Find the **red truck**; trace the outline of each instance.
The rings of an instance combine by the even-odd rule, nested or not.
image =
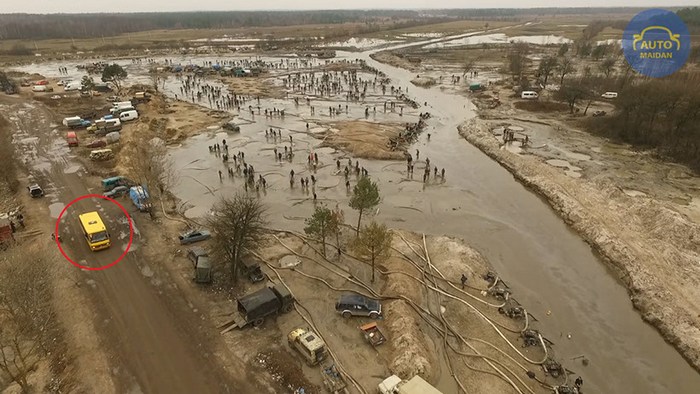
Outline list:
[[[79,146],[79,141],[76,132],[72,131],[68,131],[66,135],[66,140],[69,147],[72,147]]]

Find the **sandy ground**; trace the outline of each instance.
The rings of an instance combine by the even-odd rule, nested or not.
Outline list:
[[[461,126],[460,133],[470,142],[500,163],[522,182],[543,196],[561,216],[617,270],[621,279],[628,288],[635,307],[639,309],[644,319],[659,329],[666,340],[675,346],[696,369],[700,369],[700,309],[695,301],[700,295],[697,289],[700,281],[700,248],[697,240],[700,235],[698,196],[700,181],[692,172],[683,166],[662,162],[648,154],[617,145],[575,129],[575,120],[552,114],[533,114],[516,109],[508,94],[500,92],[502,105],[492,109],[485,109],[488,105],[481,105],[483,117],[490,120],[475,120]],[[517,132],[516,136],[528,135],[530,142],[528,147],[520,149],[518,141],[503,147],[502,139],[492,132],[508,126],[520,127],[524,132]],[[591,107],[590,111],[600,108],[609,109],[609,105],[602,103]],[[499,91],[488,94],[499,96]]]
[[[274,84],[272,79],[263,75],[262,76],[250,77],[227,77],[221,78],[221,82],[228,86],[231,91],[239,95],[244,95],[253,97],[270,98],[284,98],[284,91],[278,86]]]
[[[403,130],[404,125],[395,123],[380,122],[356,121],[345,121],[329,123],[323,125],[328,127],[327,131],[315,134],[314,135],[323,139],[322,146],[326,146],[341,149],[355,157],[370,159],[391,160],[399,160],[403,159],[405,155],[403,151],[399,150],[391,150],[388,146],[391,137],[396,137]]]
[[[370,283],[371,272],[368,265],[344,254],[340,259],[331,252],[327,261],[318,253],[320,245],[314,242],[307,244],[295,235],[280,233],[268,238],[260,254],[263,262],[270,264],[262,269],[274,282],[284,281],[299,302],[298,311],[271,319],[259,329],[247,328],[226,333],[226,340],[233,351],[249,363],[269,365],[272,355],[293,361],[283,369],[277,361],[271,368],[278,374],[280,385],[292,389],[304,387],[306,391],[316,393],[322,383],[318,371],[302,362],[298,354],[287,346],[284,339],[287,333],[297,327],[309,327],[302,317],[306,316],[337,357],[337,363],[368,392],[373,392],[380,381],[392,373],[407,378],[419,374],[447,393],[455,389],[448,367],[449,362],[462,383],[474,393],[509,392],[508,384],[492,375],[474,371],[468,368],[490,369],[476,353],[495,358],[522,380],[537,393],[548,391],[527,378],[521,364],[528,364],[507,345],[506,338],[526,357],[540,360],[544,354],[540,348],[522,348],[517,334],[524,324],[499,314],[497,308],[482,304],[475,307],[485,315],[479,315],[466,306],[473,298],[496,304],[500,302],[482,292],[489,285],[480,277],[488,271],[488,263],[475,251],[460,241],[446,237],[428,238],[427,244],[435,275],[444,274],[448,281],[438,279],[438,287],[456,298],[436,303],[433,291],[427,289],[420,270],[413,263],[421,264],[422,242],[420,235],[405,233],[394,237],[395,253],[385,262],[378,266],[378,277],[374,284]],[[366,294],[371,291],[384,299],[384,318],[377,322],[389,341],[375,350],[364,341],[357,327],[372,320],[356,317],[345,320],[334,311],[333,302],[340,294],[349,291],[357,291]],[[435,324],[442,307],[447,323],[461,327],[459,332],[474,349],[470,349],[450,337],[448,342],[470,356],[463,357],[443,348],[441,336],[428,322]],[[210,308],[222,324],[235,306],[220,293],[218,306]],[[562,381],[545,375],[539,366],[532,364],[529,368],[548,384]],[[466,272],[471,285],[464,294],[459,288],[458,277]],[[189,275],[191,271],[183,256],[175,260],[183,276]],[[290,258],[299,262],[293,269],[282,268],[279,261]],[[497,322],[505,336],[501,337],[485,320]],[[224,275],[220,272],[215,280],[214,289],[223,285]],[[263,285],[247,285],[247,293]],[[397,297],[410,299],[418,309]],[[306,379],[300,379],[296,372],[303,370]],[[518,363],[508,359],[500,351],[507,353]],[[500,350],[496,351],[486,343],[491,343]]]

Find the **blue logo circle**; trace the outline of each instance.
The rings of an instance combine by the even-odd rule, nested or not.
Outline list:
[[[691,48],[689,31],[681,19],[673,12],[662,9],[650,9],[641,12],[634,16],[627,26],[623,34],[622,46],[625,57],[632,68],[644,75],[658,78],[667,76],[674,73],[684,65],[690,53]]]

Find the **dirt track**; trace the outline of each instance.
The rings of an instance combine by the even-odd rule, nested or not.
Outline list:
[[[176,393],[195,393],[252,392],[249,384],[244,381],[245,375],[238,375],[236,380],[221,367],[215,354],[217,337],[213,327],[201,327],[201,311],[193,300],[185,299],[180,291],[159,273],[155,273],[141,257],[137,246],[145,241],[136,237],[134,246],[121,263],[107,271],[93,272],[82,271],[77,277],[85,300],[94,314],[94,331],[90,332],[90,322],[81,322],[81,327],[70,327],[74,330],[100,336],[100,347],[110,360],[110,371],[96,371],[102,374],[103,381],[113,380],[115,392]],[[47,188],[47,199],[52,198],[65,203],[79,196],[91,193],[101,193],[94,180],[80,172],[65,171],[65,158],[52,156],[51,145],[55,137],[51,133],[54,114],[38,103],[25,104],[22,100],[2,98],[0,103],[9,105],[8,114],[22,114],[12,120],[22,132],[36,139],[36,159],[28,164],[50,162],[51,166],[40,166],[30,170],[33,176]],[[126,225],[118,222],[124,216],[116,207],[101,200],[85,199],[72,206],[65,215],[70,216],[104,206],[103,217],[112,233],[113,245],[110,249],[97,253],[90,252],[80,236],[75,221],[70,219],[63,235],[66,252],[76,261],[86,260],[90,266],[97,266],[113,260],[121,254],[126,242],[122,236]],[[41,226],[48,235],[54,221],[47,216]],[[110,387],[90,387],[86,392],[110,392]],[[134,214],[136,226],[145,218]],[[75,354],[79,364],[87,354]],[[78,322],[82,319],[65,316],[68,321]],[[26,216],[44,216],[35,211]],[[69,264],[65,259],[59,264]],[[132,206],[123,204],[130,211]]]

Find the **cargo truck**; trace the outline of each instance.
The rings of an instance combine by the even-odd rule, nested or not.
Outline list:
[[[222,333],[227,332],[235,328],[243,328],[251,324],[256,327],[262,325],[266,317],[268,316],[291,311],[294,305],[294,298],[284,285],[277,284],[268,284],[268,286],[255,292],[237,299],[236,303],[237,309],[233,315],[233,321],[227,324]]]
[[[131,199],[134,204],[141,212],[145,212],[150,211],[151,207],[152,207],[147,189],[143,186],[134,186],[130,188],[129,194]]]

